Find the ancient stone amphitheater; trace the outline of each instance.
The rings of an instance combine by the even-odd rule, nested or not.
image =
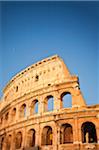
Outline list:
[[[47,58],[32,65],[22,71],[12,78],[3,90],[4,94],[0,102],[0,150],[89,150],[99,150],[99,105],[87,106],[80,90],[78,77],[74,75],[71,75],[68,69],[61,58],[56,55],[51,57]],[[69,99],[71,102],[67,108],[66,104]]]

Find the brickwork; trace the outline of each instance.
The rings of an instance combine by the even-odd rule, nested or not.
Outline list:
[[[87,106],[81,92],[79,85],[79,80],[77,76],[71,75],[68,69],[61,58],[56,55],[45,59],[27,68],[19,73],[11,79],[4,89],[4,94],[0,103],[0,150],[16,150],[16,149],[20,150],[24,149],[25,150],[85,150],[89,149],[98,150],[99,148],[99,105]],[[71,97],[71,107],[64,107],[64,97],[66,98],[69,94]],[[50,100],[51,100],[53,104],[51,109],[48,105]]]

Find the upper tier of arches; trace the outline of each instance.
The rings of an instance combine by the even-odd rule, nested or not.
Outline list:
[[[12,78],[9,82],[5,87],[3,91],[4,91],[4,94],[2,98],[3,99],[6,101],[9,101],[13,99],[13,100],[25,94],[30,92],[31,91],[35,91],[39,89],[41,89],[48,86],[49,87],[53,85],[53,84],[57,84],[61,82],[66,80],[68,83],[68,81],[72,81],[75,77],[76,78],[75,76],[71,76],[71,75],[68,69],[61,58],[59,56],[55,55],[55,56],[50,57],[43,60],[29,67],[22,71]]]

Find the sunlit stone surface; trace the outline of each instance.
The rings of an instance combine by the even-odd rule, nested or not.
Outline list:
[[[34,150],[86,150],[88,149],[99,150],[99,105],[87,106],[80,90],[78,77],[74,75],[71,75],[68,69],[61,58],[56,55],[51,57],[50,57],[40,61],[30,66],[24,70],[19,73],[11,79],[4,89],[4,94],[1,99],[0,106],[0,150]]]

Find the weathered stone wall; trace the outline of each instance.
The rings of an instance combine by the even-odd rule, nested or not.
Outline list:
[[[92,149],[99,150],[99,105],[91,106],[87,106],[80,90],[79,84],[78,77],[71,75],[69,71],[65,65],[62,59],[56,55],[45,59],[27,68],[18,74],[14,77],[12,79],[7,85],[4,90],[4,94],[2,98],[2,102],[0,104],[0,149],[5,150],[26,149],[55,150],[81,150]],[[84,129],[84,134],[82,128],[83,123],[89,123],[90,126],[91,124],[93,129],[94,127],[96,132],[96,137],[88,137],[94,141],[90,143],[83,142],[83,138],[86,138],[85,135],[88,129]],[[68,93],[72,96],[72,106],[69,108],[63,108],[63,96]],[[49,111],[48,108],[48,98],[53,96],[53,110]],[[35,112],[35,106],[38,102],[38,113]],[[65,134],[67,131],[70,132],[70,136]],[[31,148],[31,143],[34,143]],[[43,139],[44,143],[41,143]],[[88,134],[91,136],[91,133]],[[33,139],[33,141],[31,142],[30,141]]]

